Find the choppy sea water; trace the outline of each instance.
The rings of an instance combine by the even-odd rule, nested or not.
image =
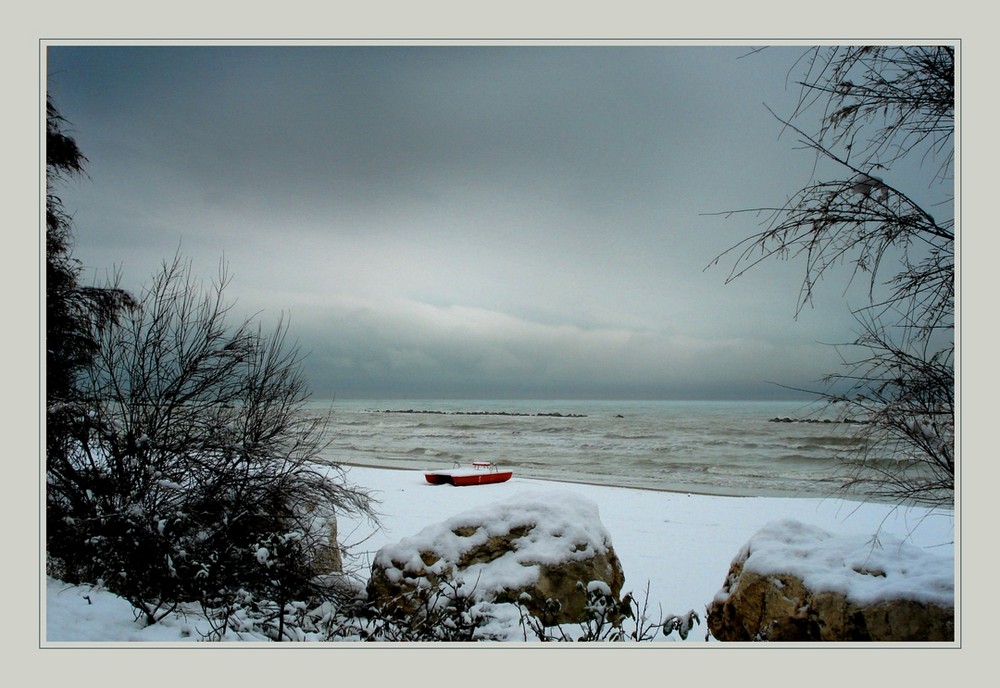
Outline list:
[[[514,471],[514,476],[641,488],[739,496],[844,496],[838,489],[847,475],[839,455],[856,447],[855,425],[822,421],[816,406],[805,402],[562,401],[374,401],[312,402],[315,411],[330,411],[328,458],[343,464],[419,470],[467,467],[474,461],[489,461]],[[777,422],[776,418],[809,422]]]

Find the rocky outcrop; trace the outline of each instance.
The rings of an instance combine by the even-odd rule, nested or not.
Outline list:
[[[307,503],[301,507],[299,526],[304,529],[304,543],[311,554],[313,567],[316,574],[322,577],[335,576],[343,573],[343,560],[338,535],[338,526],[336,512],[332,505],[328,504]]]
[[[343,573],[343,561],[338,539],[337,517],[331,512],[326,518],[325,528],[326,536],[317,547],[314,560],[317,572],[322,575],[337,574]]]
[[[480,602],[517,602],[547,624],[578,622],[586,619],[587,593],[596,586],[618,604],[625,576],[608,534],[601,522],[596,504],[569,493],[547,493],[521,497],[471,510],[380,550],[374,560],[368,587],[369,599],[390,611],[412,613],[413,591],[431,589],[444,584]]]
[[[793,521],[783,521],[769,526],[754,536],[733,561],[725,583],[708,609],[707,625],[712,636],[721,641],[954,641],[953,560],[929,554],[925,550],[897,541],[838,537]]]

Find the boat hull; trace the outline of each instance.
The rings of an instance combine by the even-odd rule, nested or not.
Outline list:
[[[451,476],[439,473],[426,473],[425,477],[428,483],[436,485],[443,484],[451,484]]]
[[[491,471],[468,475],[455,475],[451,477],[451,484],[458,486],[462,486],[486,484],[499,483],[509,480],[512,476],[512,471]]]
[[[512,477],[512,470],[501,470],[479,471],[471,471],[473,472],[454,471],[426,472],[425,477],[426,481],[433,485],[449,484],[456,486],[467,486],[500,483],[507,481]]]

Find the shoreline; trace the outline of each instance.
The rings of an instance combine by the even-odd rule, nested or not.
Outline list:
[[[852,448],[851,432],[844,423],[811,422],[787,402],[577,402],[553,403],[496,401],[467,403],[409,400],[405,402],[371,401],[343,405],[330,428],[332,443],[325,459],[361,466],[410,470],[446,470],[475,460],[489,461],[519,476],[554,482],[621,487],[647,491],[727,497],[758,497],[869,500],[863,491],[869,483],[848,485],[847,468],[838,461],[840,454]]]
[[[701,497],[718,498],[749,499],[757,498],[776,499],[835,500],[861,504],[870,503],[892,505],[892,502],[868,499],[861,495],[854,495],[833,493],[825,494],[811,493],[807,494],[776,490],[735,493],[721,487],[716,491],[711,491],[701,486],[695,486],[688,489],[681,486],[673,487],[659,487],[635,484],[627,484],[568,478],[560,478],[531,475],[519,475],[516,471],[512,479],[539,481],[554,484],[580,485],[603,488],[632,490],[673,495],[696,495]],[[372,463],[345,462],[336,464],[345,469],[353,467],[365,469],[399,471],[420,474],[425,471],[438,470],[430,467],[422,468],[414,468]]]

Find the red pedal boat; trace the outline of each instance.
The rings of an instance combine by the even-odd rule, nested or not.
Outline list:
[[[500,483],[509,480],[512,475],[512,470],[502,470],[490,462],[477,461],[472,463],[472,469],[457,468],[448,470],[425,471],[425,478],[427,482],[434,485],[445,484],[460,486]]]

